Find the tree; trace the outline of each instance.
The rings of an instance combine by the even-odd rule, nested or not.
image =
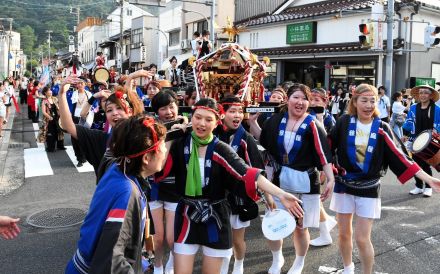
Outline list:
[[[18,28],[17,30],[20,34],[21,40],[21,46],[25,54],[30,54],[30,53],[34,47],[35,43],[37,39],[35,35],[34,29],[28,25],[26,25],[26,26]]]

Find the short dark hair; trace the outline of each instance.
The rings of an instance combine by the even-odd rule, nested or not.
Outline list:
[[[209,35],[210,35],[210,32],[207,30],[203,30],[202,32],[202,36]]]
[[[194,107],[201,106],[209,107],[210,108],[218,112],[219,110],[217,102],[214,99],[210,98],[203,98],[194,104]],[[194,114],[195,109],[192,111]]]
[[[160,91],[155,95],[151,101],[151,105],[153,110],[157,115],[159,109],[172,103],[174,103],[178,106],[178,102],[177,97],[174,91],[168,90],[163,90],[161,91]]]
[[[200,33],[197,31],[196,30],[193,34],[193,36],[200,36]]]
[[[43,95],[47,95],[46,94],[49,89],[48,85],[47,87],[46,85],[44,88],[43,86],[42,93]]]
[[[230,103],[241,103],[241,101],[238,97],[234,96],[227,96],[221,100],[220,103],[220,104],[229,103],[229,104],[222,105],[223,108],[225,112],[231,107]]]
[[[191,94],[195,91],[196,91],[195,87],[191,85],[187,87],[185,91],[185,95],[189,97],[193,95]]]
[[[170,64],[171,63],[175,60],[177,63],[177,58],[174,56],[172,56],[169,60]]]
[[[153,67],[157,69],[157,65],[153,63],[149,65],[149,69],[153,68]]]
[[[392,101],[396,101],[397,99],[398,98],[402,96],[402,93],[400,91],[396,91],[398,92],[393,93],[392,97]]]
[[[112,131],[112,135],[110,143],[110,148],[115,158],[120,158],[135,154],[146,150],[154,145],[153,137],[153,133],[150,127],[147,127],[143,124],[145,119],[151,118],[144,115],[136,115],[122,120],[117,123]],[[138,175],[142,166],[142,155],[131,159],[125,162],[125,173],[128,175]],[[166,133],[166,129],[160,122],[156,122],[152,127],[156,133],[158,140],[164,140]]]
[[[386,93],[386,88],[383,86],[379,86],[378,89],[379,91],[381,89],[385,91]]]

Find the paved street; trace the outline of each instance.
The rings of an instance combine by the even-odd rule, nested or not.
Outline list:
[[[79,234],[79,226],[59,229],[50,229],[34,228],[26,223],[26,218],[32,213],[52,208],[87,208],[95,186],[94,173],[77,169],[68,154],[64,151],[48,154],[42,150],[30,158],[35,162],[24,161],[24,156],[29,154],[29,149],[38,150],[32,124],[20,114],[16,114],[10,138],[9,147],[3,143],[1,156],[7,154],[6,162],[2,157],[2,165],[5,165],[5,171],[1,183],[0,214],[21,217],[20,225],[22,232],[17,239],[10,241],[0,240],[0,273],[62,273],[64,267],[74,252]],[[382,196],[382,219],[374,225],[373,240],[376,253],[375,271],[379,273],[438,273],[440,266],[438,259],[440,252],[440,220],[438,213],[440,202],[438,193],[429,199],[409,196],[408,191],[414,186],[412,181],[401,187],[394,176],[389,172],[383,181]],[[271,263],[271,254],[267,249],[261,233],[259,220],[255,220],[246,235],[248,251],[245,261],[245,273],[265,273]],[[331,246],[322,248],[311,248],[306,259],[306,265],[303,273],[332,273],[343,266],[336,245]],[[291,241],[285,241],[284,252],[286,263],[283,270],[285,274],[293,261],[294,253]],[[30,176],[37,173],[41,166],[44,172],[52,171],[53,175]],[[4,180],[12,166],[14,179]],[[355,262],[359,271],[359,258],[355,255]],[[336,241],[337,230],[331,232]],[[66,136],[66,145],[70,145],[70,139]],[[312,231],[312,238],[316,235],[316,231]],[[200,267],[196,267],[196,273],[199,273]]]

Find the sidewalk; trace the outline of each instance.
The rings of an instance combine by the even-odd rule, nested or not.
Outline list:
[[[16,128],[22,126],[22,118],[18,123],[15,120],[22,116],[27,115],[22,112],[27,110],[21,104],[21,114],[16,113],[13,105],[10,109],[10,115],[8,123],[4,125],[3,132],[4,137],[0,141],[0,197],[6,195],[19,188],[24,182],[24,159],[23,161],[24,148],[29,147],[29,143],[24,143],[14,139],[14,135],[18,135],[12,132],[22,130],[22,128]],[[14,122],[17,123],[14,129]]]

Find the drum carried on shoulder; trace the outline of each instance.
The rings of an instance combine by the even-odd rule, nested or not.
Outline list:
[[[427,163],[432,166],[438,171],[440,172],[440,134],[434,131],[427,130],[420,133],[415,139],[412,146],[413,154],[422,159]]]
[[[96,67],[93,73],[93,77],[94,83],[98,83],[99,82],[104,83],[108,81],[110,77],[110,73],[106,67],[102,66],[97,66],[99,67]]]

